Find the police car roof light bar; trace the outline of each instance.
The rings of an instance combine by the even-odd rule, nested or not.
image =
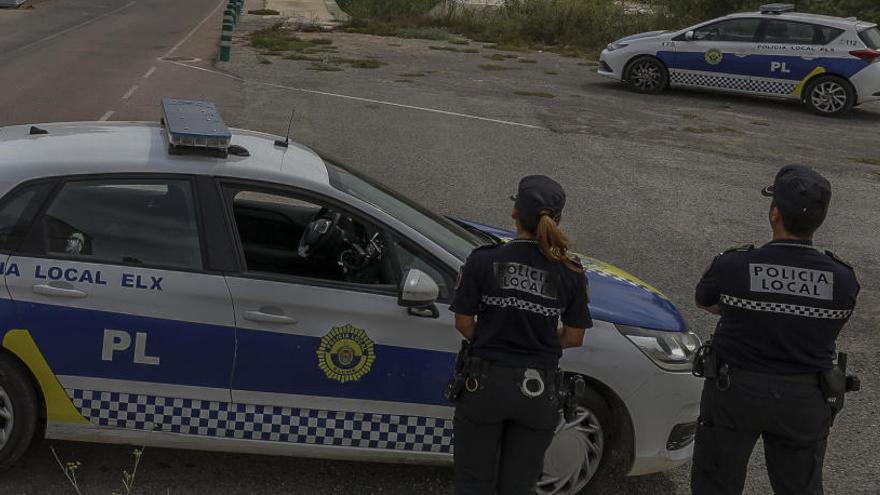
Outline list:
[[[209,102],[163,98],[162,104],[163,121],[168,142],[168,153],[173,155],[186,154],[200,154],[224,158],[228,156],[231,139],[231,133],[221,117],[215,105]]]
[[[792,12],[796,9],[794,4],[777,3],[773,3],[771,4],[765,4],[760,7],[760,13],[763,14],[777,15],[788,12]]]

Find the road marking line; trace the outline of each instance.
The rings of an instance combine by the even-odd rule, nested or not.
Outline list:
[[[59,37],[84,27],[112,15],[134,6],[137,2],[133,1],[123,6],[108,12],[56,33],[5,53],[6,56],[26,49],[36,45]]]
[[[126,100],[130,98],[138,88],[138,85],[134,85],[123,95],[121,99]]]
[[[143,79],[147,79],[148,78],[156,71],[156,67],[154,66],[153,65],[142,77]]]
[[[108,111],[104,114],[97,120],[101,121],[108,121],[110,118],[115,112],[114,110],[109,110],[111,111]]]
[[[517,122],[509,121],[474,115],[426,107],[422,107],[398,103],[361,97],[340,94],[281,85],[277,84],[251,80],[247,80],[240,77],[210,69],[186,64],[174,61],[163,61],[168,63],[225,77],[247,83],[252,83],[285,90],[364,102],[432,113],[449,116],[494,123],[505,125],[540,130],[548,130],[547,128],[539,126]]]
[[[210,18],[214,16],[217,11],[222,7],[227,4],[227,0],[221,0],[221,2],[200,22],[182,39],[176,44],[166,53],[161,57],[164,58],[170,56],[177,50],[197,32]]]

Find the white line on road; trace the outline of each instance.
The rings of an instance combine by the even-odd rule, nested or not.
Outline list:
[[[153,65],[142,77],[143,79],[147,79],[148,78],[156,71],[156,67],[154,66]]]
[[[541,130],[547,130],[546,128],[534,125],[485,117],[474,115],[431,108],[410,105],[380,100],[320,91],[293,87],[272,83],[258,81],[248,80],[229,74],[206,68],[186,64],[174,61],[163,61],[168,63],[217,75],[248,83],[258,84],[270,87],[292,91],[364,102],[432,113],[449,116],[494,123],[499,124]]]
[[[227,4],[227,0],[221,0],[221,2],[198,24],[182,39],[176,44],[166,53],[161,57],[164,58],[169,57],[177,50],[187,41],[222,7]]]
[[[130,98],[138,88],[138,85],[133,85],[121,98],[121,99],[126,100]]]
[[[21,51],[39,44],[59,37],[84,27],[112,15],[134,6],[137,2],[133,0],[132,2],[98,16],[66,29],[20,47],[5,53],[5,55],[9,55]]]
[[[101,121],[106,121],[110,119],[115,112],[114,110],[110,110],[103,114],[98,120]]]

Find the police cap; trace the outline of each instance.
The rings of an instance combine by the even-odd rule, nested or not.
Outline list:
[[[542,175],[531,175],[520,179],[517,195],[510,197],[515,203],[515,207],[524,217],[537,218],[541,210],[546,209],[555,219],[560,217],[566,202],[566,195],[561,185],[549,177]]]
[[[762,194],[769,197],[773,197],[777,205],[784,216],[819,216],[824,217],[831,198],[831,187],[829,181],[817,172],[810,168],[802,165],[786,165],[779,170],[773,184],[763,189]]]

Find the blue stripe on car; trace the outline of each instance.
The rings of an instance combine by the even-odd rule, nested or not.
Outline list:
[[[689,70],[735,74],[748,76],[792,80],[799,81],[805,78],[817,67],[823,67],[827,73],[836,74],[847,78],[851,77],[869,65],[866,61],[856,58],[819,57],[808,59],[800,56],[767,55],[753,54],[741,56],[731,53],[724,53],[721,63],[713,65],[706,62],[704,51],[696,52],[688,52],[682,51],[676,52],[662,51],[657,53],[658,58],[671,69]],[[773,62],[785,63],[786,73],[779,70],[771,71],[771,66]]]

